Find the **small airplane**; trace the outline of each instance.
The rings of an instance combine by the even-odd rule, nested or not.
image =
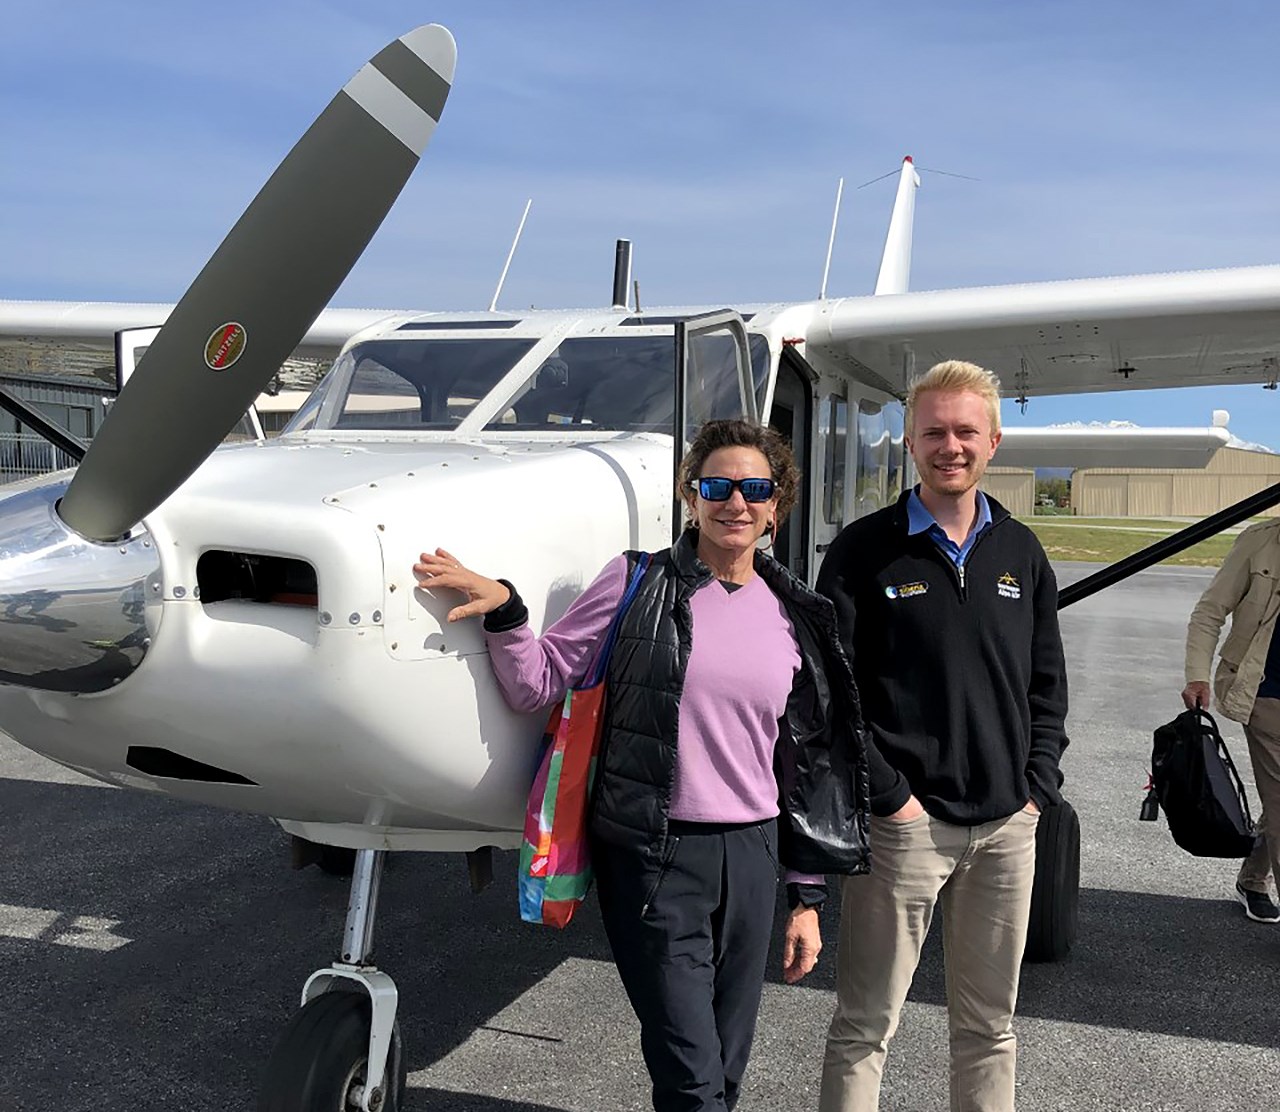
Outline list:
[[[791,303],[640,310],[629,304],[627,265],[618,267],[611,306],[568,311],[391,312],[325,308],[411,173],[440,119],[454,74],[455,44],[447,29],[427,24],[390,43],[348,82],[280,165],[176,307],[0,301],[0,353],[15,358],[34,344],[79,358],[108,355],[130,379],[77,469],[14,484],[0,492],[0,729],[52,760],[112,784],[269,816],[304,843],[357,851],[341,960],[313,974],[269,1064],[260,1108],[278,1112],[324,1107],[395,1110],[405,1085],[394,981],[369,958],[382,865],[387,851],[464,851],[483,880],[485,852],[517,847],[544,716],[513,713],[497,691],[479,624],[444,621],[456,599],[416,589],[411,568],[420,551],[442,543],[466,562],[516,579],[537,629],[555,619],[608,559],[624,548],[663,548],[680,522],[672,491],[677,450],[701,421],[735,414],[770,423],[789,437],[807,478],[802,500],[776,542],[775,555],[811,583],[827,547],[846,522],[891,502],[910,480],[901,401],[915,368],[957,356],[991,367],[1018,396],[1217,383],[1275,383],[1280,345],[1280,266],[909,293],[916,168],[904,159],[875,295]],[[285,362],[302,356],[334,362],[280,436],[217,447]],[[1137,437],[1146,464],[1204,460],[1226,433]],[[1065,830],[1045,875],[1068,875],[1043,923],[1050,935],[1074,915],[1071,832]],[[1114,436],[1040,437],[1010,430],[1007,452],[1050,444],[1079,453],[1116,450]],[[333,173],[357,160],[361,176]]]

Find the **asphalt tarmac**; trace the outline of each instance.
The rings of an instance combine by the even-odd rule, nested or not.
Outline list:
[[[69,1112],[251,1110],[270,1049],[292,1012],[305,977],[338,956],[347,885],[316,870],[290,871],[285,835],[267,821],[98,785],[0,739],[0,1112],[41,1108]],[[1028,1111],[1270,1112],[1280,1105],[1280,927],[1249,923],[1232,897],[1234,863],[1191,859],[1174,846],[1164,825],[1137,822],[1153,728],[1178,712],[1184,621],[1211,573],[1197,569],[1156,569],[1062,612],[1072,686],[1071,739],[1064,765],[1084,834],[1079,941],[1066,963],[1025,967],[1019,1009],[1019,1105]],[[492,887],[473,896],[461,858],[402,854],[388,864],[377,926],[378,962],[397,980],[410,1074],[407,1108],[416,1112],[595,1112],[649,1107],[636,1030],[592,906],[564,933],[521,925],[514,910],[513,854],[501,854]],[[838,900],[823,918],[828,948],[816,972],[797,988],[782,984],[777,954],[771,964],[742,1112],[814,1109],[825,1026],[831,1014]],[[926,1112],[947,1108],[946,1023],[940,942],[936,930],[927,947],[886,1070],[881,1109]],[[1227,722],[1225,732],[1243,773],[1248,763],[1240,728]],[[1065,582],[1091,569],[1069,564],[1059,570]]]

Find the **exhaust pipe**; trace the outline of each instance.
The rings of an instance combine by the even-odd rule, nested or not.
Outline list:
[[[628,310],[628,294],[631,282],[631,262],[632,242],[626,239],[618,239],[616,243],[615,264],[613,283],[613,309]]]

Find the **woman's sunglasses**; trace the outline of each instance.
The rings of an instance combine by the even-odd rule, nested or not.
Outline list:
[[[723,502],[730,499],[735,488],[740,491],[744,500],[749,503],[760,503],[768,501],[774,495],[775,483],[771,478],[756,478],[732,479],[721,477],[702,477],[690,483],[690,487],[696,490],[702,499],[713,502]]]

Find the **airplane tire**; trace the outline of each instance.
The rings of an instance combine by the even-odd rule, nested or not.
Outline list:
[[[364,1084],[370,1026],[370,1000],[364,993],[337,989],[314,998],[296,1013],[276,1044],[269,1061],[257,1112],[348,1112],[354,1105],[348,1100],[354,1086]],[[394,1032],[386,1073],[386,1090],[380,1112],[400,1112],[406,1084],[407,1068],[397,1022]]]
[[[1059,962],[1067,957],[1077,937],[1081,835],[1078,815],[1066,800],[1059,805],[1045,809],[1039,820],[1036,838],[1036,858],[1027,943],[1024,953],[1024,962]]]

